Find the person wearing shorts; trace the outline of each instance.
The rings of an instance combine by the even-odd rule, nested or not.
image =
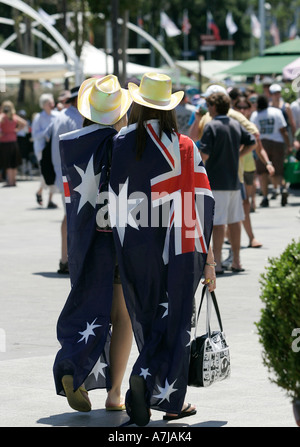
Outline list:
[[[256,160],[257,173],[259,176],[260,183],[263,199],[260,205],[262,207],[269,207],[268,194],[268,189],[269,177],[275,189],[276,190],[280,185],[281,195],[281,205],[285,206],[287,202],[287,192],[285,187],[283,173],[286,148],[290,147],[289,139],[287,131],[287,123],[281,110],[275,107],[269,106],[267,98],[261,94],[257,101],[257,111],[252,113],[251,120],[259,129],[261,141],[264,148],[268,155],[271,164],[273,164],[275,170],[275,174],[271,178],[265,164],[263,164],[261,160]]]
[[[239,158],[254,149],[256,142],[255,137],[248,132],[241,126],[239,122],[227,116],[230,105],[230,100],[227,95],[221,92],[216,92],[206,98],[208,109],[210,114],[213,119],[205,126],[202,138],[197,144],[200,149],[215,200],[215,210],[213,234],[213,249],[216,266],[216,274],[224,273],[222,266],[222,250],[225,234],[226,224],[230,228],[231,244],[233,257],[231,270],[237,273],[243,271],[240,261],[240,246],[241,226],[244,216],[241,191],[240,190],[240,181],[238,173],[239,167]],[[244,147],[240,150],[241,144]]]

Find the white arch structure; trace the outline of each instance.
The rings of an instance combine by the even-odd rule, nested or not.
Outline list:
[[[45,42],[50,46],[56,51],[59,51],[60,48],[55,41],[46,35],[42,32],[36,29],[32,26],[31,30],[32,34],[33,34]],[[7,38],[1,43],[0,48],[5,49],[17,38],[17,34],[14,32]],[[9,19],[1,17],[0,18],[0,23],[1,23],[14,26],[15,22],[13,19]],[[21,33],[25,33],[26,29],[26,25],[24,23],[20,23],[20,31]]]
[[[3,3],[13,7],[23,12],[28,15],[36,21],[31,25],[35,26],[40,23],[52,36],[67,56],[73,61],[75,68],[75,81],[78,86],[83,80],[83,73],[81,63],[74,50],[71,46],[59,32],[36,11],[21,0],[0,0],[0,3]],[[126,22],[126,27],[140,35],[156,48],[164,58],[170,67],[176,71],[178,70],[173,60],[160,43],[144,30],[130,22]],[[54,48],[56,44],[39,31],[33,29],[34,34],[44,40],[48,39],[48,43]],[[5,41],[5,46],[12,42],[16,37],[15,33]],[[62,14],[55,14],[50,16],[55,19],[61,18]],[[97,15],[104,20],[105,16],[101,13]],[[123,19],[118,19],[119,24],[123,24]],[[0,19],[4,23],[8,23],[9,18],[4,22]],[[71,11],[70,15],[74,15],[75,13]]]
[[[51,34],[54,39],[58,44],[66,55],[73,61],[75,68],[75,79],[76,85],[80,85],[83,80],[83,74],[81,65],[80,61],[72,47],[70,45],[60,33],[50,24],[45,20],[43,18],[39,13],[29,6],[25,4],[22,0],[0,0],[0,2],[17,9],[23,12],[35,20],[40,24]]]

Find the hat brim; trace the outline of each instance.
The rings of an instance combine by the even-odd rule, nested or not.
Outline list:
[[[176,92],[171,95],[170,101],[166,102],[160,101],[151,101],[144,97],[140,95],[139,90],[139,86],[133,83],[129,83],[128,88],[133,101],[143,106],[155,109],[162,110],[166,110],[166,111],[174,109],[181,101],[184,95],[184,91],[180,91]]]
[[[90,120],[96,123],[107,125],[111,125],[115,124],[125,115],[129,108],[132,102],[130,95],[128,90],[121,88],[122,97],[121,98],[121,106],[118,111],[110,112],[104,112],[96,110],[89,102],[89,97],[92,89],[97,79],[89,79],[83,82],[79,90],[77,107],[81,115]]]

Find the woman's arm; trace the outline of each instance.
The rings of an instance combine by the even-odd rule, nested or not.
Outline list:
[[[207,258],[204,270],[204,280],[201,282],[206,285],[207,285],[208,289],[210,292],[216,289],[216,281],[215,264],[213,252],[211,246],[209,246],[208,255],[207,253]]]

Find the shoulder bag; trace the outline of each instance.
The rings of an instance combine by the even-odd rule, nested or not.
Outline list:
[[[231,368],[230,359],[229,348],[223,328],[220,314],[215,294],[214,292],[209,292],[207,287],[203,286],[202,295],[199,307],[193,339],[191,343],[191,350],[189,370],[188,385],[196,387],[205,387],[209,386],[215,382],[223,380],[229,377]],[[206,324],[206,333],[201,336],[197,336],[197,328],[201,309],[205,296],[207,301]],[[214,306],[219,324],[219,330],[211,332],[211,313],[212,305]]]

